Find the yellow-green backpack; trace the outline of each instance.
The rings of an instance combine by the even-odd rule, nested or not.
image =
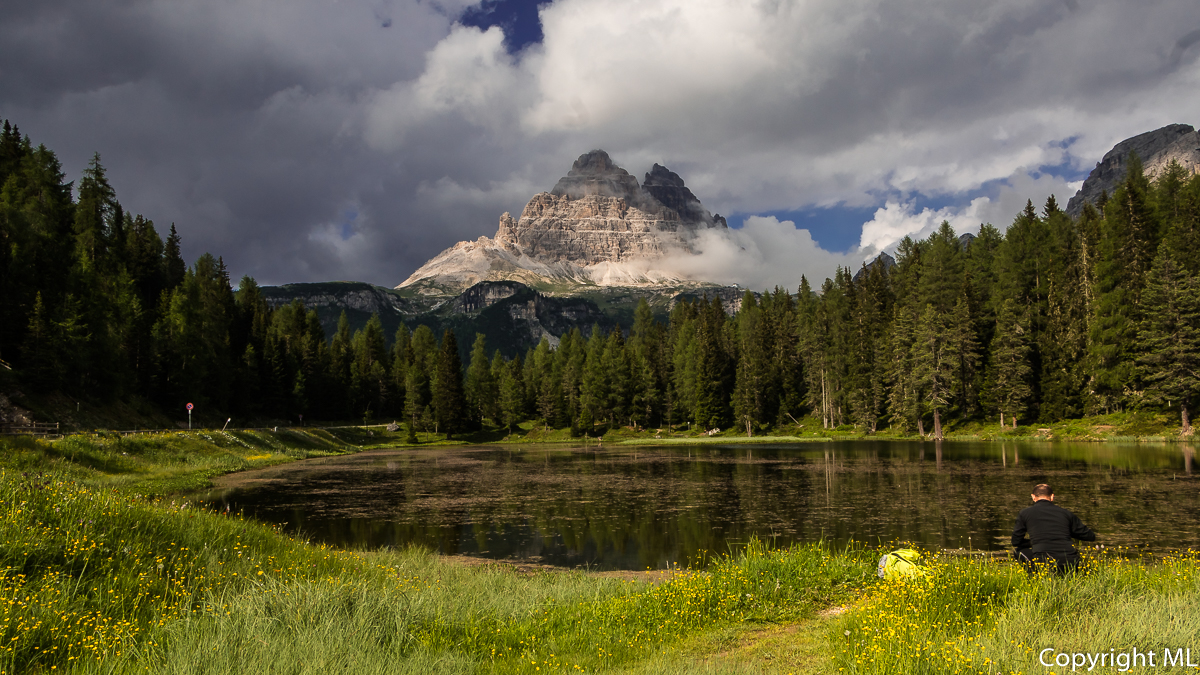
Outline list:
[[[882,556],[878,565],[877,573],[880,578],[891,579],[907,576],[918,576],[925,572],[918,562],[921,557],[921,553],[915,549],[905,548],[895,550]]]

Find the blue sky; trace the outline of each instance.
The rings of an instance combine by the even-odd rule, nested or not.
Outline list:
[[[493,26],[501,27],[505,34],[504,46],[509,53],[516,53],[528,45],[542,42],[543,36],[538,15],[538,7],[541,3],[524,0],[486,0],[480,4],[469,7],[463,11],[459,19],[463,25],[486,30]]]

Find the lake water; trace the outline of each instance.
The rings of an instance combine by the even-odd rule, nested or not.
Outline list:
[[[645,569],[692,562],[705,553],[723,553],[754,536],[776,545],[814,541],[913,542],[937,549],[1006,549],[1016,512],[1029,503],[1029,492],[1036,483],[1049,482],[1056,490],[1056,503],[1072,510],[1099,534],[1099,544],[1157,549],[1200,548],[1198,481],[1192,474],[1193,446],[1182,444],[1147,444],[847,441],[808,444],[615,447],[480,446],[371,451],[354,455],[310,460],[223,477],[205,499],[318,541],[345,547],[399,547],[416,542],[443,553],[606,569]]]

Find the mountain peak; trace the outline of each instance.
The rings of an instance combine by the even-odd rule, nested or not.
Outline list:
[[[724,219],[707,211],[679,175],[656,163],[646,175],[645,185],[613,161],[606,151],[598,149],[579,155],[568,173],[549,191],[532,196],[517,220],[504,213],[494,238],[482,237],[476,242],[461,242],[430,260],[399,286],[429,287],[437,292],[457,291],[479,281],[510,279],[538,285],[538,280],[559,285],[563,283],[608,286],[654,285],[687,281],[661,269],[662,261],[670,255],[691,253],[697,230],[727,227]]]
[[[656,162],[646,175],[641,188],[656,200],[675,211],[685,223],[702,223],[709,226],[726,227],[726,220],[719,215],[712,215],[704,208],[679,175]]]
[[[630,203],[639,201],[640,189],[637,180],[624,169],[616,165],[604,150],[597,149],[583,154],[574,162],[570,171],[556,183],[549,194],[576,199],[592,196],[625,198]]]
[[[1078,217],[1082,212],[1085,203],[1095,203],[1102,192],[1111,193],[1125,177],[1129,155],[1134,152],[1141,160],[1147,177],[1153,177],[1173,160],[1192,172],[1200,170],[1200,135],[1188,124],[1171,124],[1152,131],[1137,135],[1117,143],[1097,164],[1075,196],[1070,199],[1065,210],[1071,217]]]

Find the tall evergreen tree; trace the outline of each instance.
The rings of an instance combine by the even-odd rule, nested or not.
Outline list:
[[[85,170],[79,186],[79,196],[76,206],[74,229],[76,248],[76,260],[81,269],[92,274],[107,272],[112,223],[117,207],[115,192],[108,182],[97,152]]]
[[[1025,314],[1027,307],[1019,309],[1013,298],[1007,298],[1001,305],[997,316],[987,380],[990,406],[1000,414],[1001,423],[1005,425],[1005,414],[1015,427],[1017,418],[1023,415],[1033,397],[1030,382],[1032,371],[1029,359],[1031,349]]]
[[[498,389],[492,375],[490,362],[487,355],[485,334],[477,333],[473,345],[465,381],[465,393],[470,414],[474,421],[481,425],[484,419],[489,418],[496,419],[498,411],[497,407]]]
[[[914,333],[913,362],[917,382],[925,407],[933,416],[933,435],[936,440],[943,439],[942,415],[949,407],[951,394],[956,381],[957,374],[952,343],[952,330],[946,317],[931,304],[926,306]]]
[[[1163,242],[1153,263],[1143,295],[1144,317],[1139,328],[1140,343],[1144,350],[1138,361],[1139,374],[1145,385],[1143,404],[1158,406],[1177,405],[1181,416],[1182,430],[1185,435],[1191,435],[1190,414],[1192,403],[1200,392],[1200,283],[1195,276],[1189,275],[1175,259],[1168,244]]]
[[[462,370],[457,341],[452,330],[447,329],[443,336],[437,363],[437,376],[434,382],[433,395],[433,406],[439,431],[446,433],[448,439],[453,434],[463,430],[467,415],[466,404],[463,387]]]
[[[181,238],[177,231],[174,223],[172,223],[165,243],[162,264],[163,287],[171,290],[183,282],[186,269],[186,265],[181,253]]]

